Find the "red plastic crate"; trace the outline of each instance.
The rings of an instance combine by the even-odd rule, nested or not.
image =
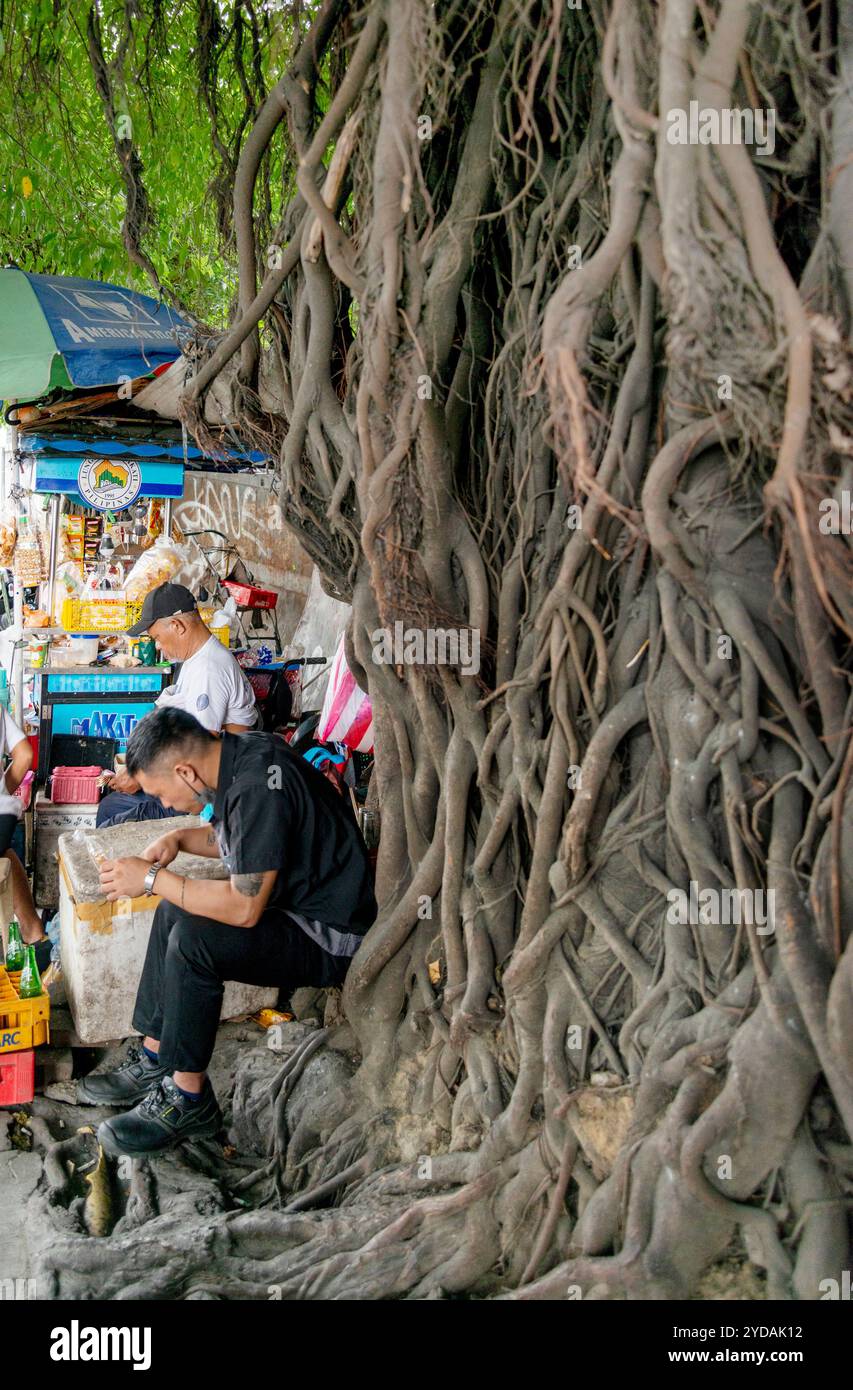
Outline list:
[[[263,589],[253,585],[240,584],[235,581],[226,580],[222,582],[224,588],[228,589],[238,605],[244,607],[270,610],[275,608],[278,596],[277,592]]]
[[[35,1054],[33,1048],[0,1056],[0,1107],[30,1102],[34,1099],[35,1085]]]
[[[82,767],[57,767],[53,769],[52,777],[51,800],[56,803],[67,803],[90,804],[98,800],[97,781],[103,770],[100,766],[91,765]]]

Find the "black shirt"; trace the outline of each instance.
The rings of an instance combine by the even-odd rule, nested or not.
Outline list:
[[[225,865],[231,875],[278,872],[268,907],[286,910],[322,946],[336,955],[351,955],[375,918],[377,910],[366,849],[348,804],[330,782],[276,735],[258,732],[237,735],[225,732],[222,736],[222,753],[214,806],[214,823]]]

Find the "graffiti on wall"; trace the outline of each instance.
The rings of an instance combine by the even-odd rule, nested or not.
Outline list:
[[[306,596],[310,585],[311,562],[284,526],[280,505],[268,488],[245,486],[215,474],[187,474],[185,497],[174,509],[175,520],[184,533],[196,531],[216,531],[227,537],[234,550],[260,581],[279,591],[290,590]],[[214,538],[197,537],[198,541],[206,548],[215,544]]]

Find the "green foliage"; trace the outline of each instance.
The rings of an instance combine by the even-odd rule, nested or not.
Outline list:
[[[147,0],[143,6],[103,0],[96,7],[116,126],[111,132],[89,55],[89,0],[14,0],[3,7],[0,53],[0,262],[14,261],[26,270],[113,280],[152,293],[150,279],[129,257],[121,236],[127,201],[118,159],[132,148],[141,160],[141,177],[154,217],[141,242],[165,287],[213,326],[226,323],[235,293],[236,265],[230,226],[231,187],[239,145],[289,49],[293,31],[289,9],[275,2],[256,11],[242,0]],[[264,246],[281,210],[281,193],[291,180],[281,139],[270,151],[258,181],[255,210],[259,245]]]

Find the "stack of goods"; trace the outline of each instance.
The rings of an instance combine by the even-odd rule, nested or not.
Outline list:
[[[17,921],[13,918],[9,923],[5,965],[0,965],[0,1105],[28,1103],[34,1098],[34,1048],[50,1041],[50,999],[42,983],[37,966],[34,947],[23,943]]]
[[[62,526],[60,548],[60,558],[65,563],[74,562],[81,573],[83,568],[84,520],[82,516],[69,516],[62,517]]]
[[[40,532],[36,526],[31,523],[28,517],[23,516],[19,519],[17,531],[17,543],[14,550],[13,563],[15,577],[23,587],[32,587],[39,584],[45,577],[44,556]]]
[[[103,528],[103,519],[100,515],[84,517],[83,548],[83,558],[84,566],[97,565]]]

